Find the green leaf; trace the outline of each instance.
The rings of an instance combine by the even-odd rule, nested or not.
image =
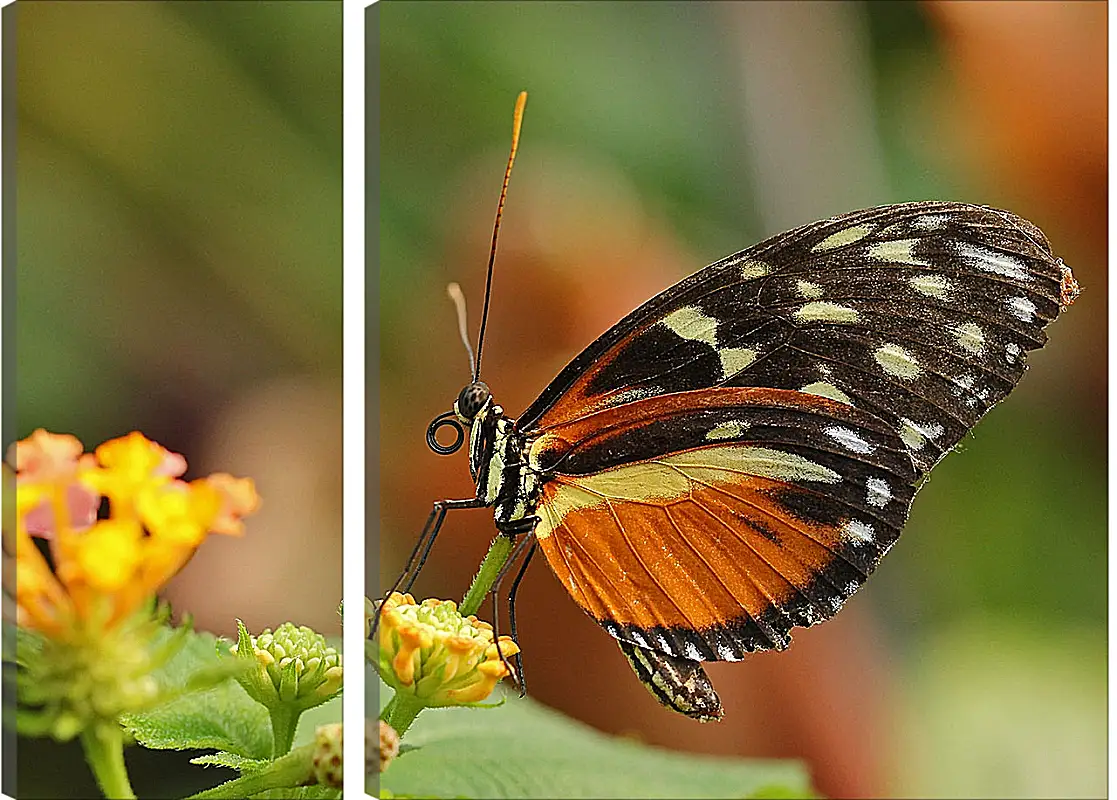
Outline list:
[[[341,797],[341,791],[320,785],[311,785],[281,789],[269,790],[252,795],[253,800],[331,800]]]
[[[747,800],[791,800],[801,798],[808,800],[819,800],[822,796],[810,790],[805,794],[799,789],[795,789],[785,784],[768,784],[747,795]]]
[[[257,771],[266,767],[270,762],[264,759],[247,758],[227,751],[220,751],[216,753],[200,756],[189,760],[193,764],[207,766],[218,766],[227,767],[242,772],[248,772]]]
[[[264,796],[268,793],[278,791],[282,794],[269,796],[290,797],[297,787],[313,785],[314,769],[313,760],[315,752],[315,745],[306,745],[270,762],[262,768],[246,772],[239,777],[191,796],[192,800],[241,800],[248,797]]]
[[[603,734],[527,699],[512,697],[500,708],[484,710],[461,708],[428,710],[421,714],[405,736],[406,747],[379,778],[380,786],[395,796],[491,798],[683,798],[814,797],[805,766],[793,761],[745,760],[679,753]],[[391,691],[381,686],[382,696]]]
[[[4,628],[7,644],[14,638],[14,647],[5,647],[5,653],[14,653],[15,657],[14,663],[24,666],[38,658],[42,651],[44,643],[43,637],[35,631],[11,625],[5,624]]]
[[[125,726],[141,745],[154,749],[216,749],[249,758],[267,759],[271,750],[271,731],[266,709],[252,700],[234,680],[226,680],[215,687],[202,691],[188,693],[144,713],[128,715],[124,720]],[[222,670],[225,662],[216,651],[217,639],[209,633],[190,632],[181,650],[153,675],[162,690],[173,692]]]

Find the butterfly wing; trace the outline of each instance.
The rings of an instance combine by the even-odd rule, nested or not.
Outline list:
[[[530,434],[603,410],[662,395],[711,387],[750,386],[789,389],[836,399],[875,414],[901,436],[921,474],[930,470],[1023,375],[1025,353],[1046,343],[1044,328],[1078,292],[1068,269],[1053,254],[1041,230],[1009,213],[967,203],[917,202],[858,211],[798,228],[714,263],[650,300],[601,336],[565,368],[517,421],[517,428]]]
[[[694,719],[704,722],[721,720],[723,714],[720,699],[700,662],[670,656],[653,649],[638,647],[623,640],[617,640],[619,647],[639,679],[661,704]]]
[[[618,640],[686,660],[740,660],[748,652],[788,647],[791,627],[811,625],[831,617],[865,580],[901,533],[914,492],[915,470],[902,439],[877,417],[831,399],[789,390],[727,387],[664,395],[605,410],[551,428],[532,444],[529,457],[534,467],[552,476],[542,487],[535,535],[549,565],[577,603]]]
[[[899,536],[917,483],[1023,377],[1026,353],[1046,343],[1045,327],[1076,297],[1079,287],[1038,228],[1011,213],[969,204],[922,201],[855,212],[797,228],[715,263],[653,298],[610,329],[568,365],[515,424],[531,444],[530,460],[545,477],[538,500],[540,547],[574,600],[616,638],[637,675],[662,703],[698,720],[718,718],[720,703],[699,662],[740,659],[748,651],[786,648],[792,628],[828,619],[866,579]]]

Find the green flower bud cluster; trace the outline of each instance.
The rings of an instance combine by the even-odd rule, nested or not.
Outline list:
[[[343,673],[342,656],[334,647],[328,645],[324,637],[307,627],[285,622],[272,631],[266,628],[259,636],[250,636],[242,623],[238,621],[239,642],[230,649],[240,658],[255,660],[256,668],[238,679],[250,696],[269,708],[280,704],[291,705],[303,710],[319,705],[336,695],[342,688]]]
[[[144,710],[159,701],[161,692],[151,672],[168,654],[151,645],[156,628],[149,615],[141,613],[136,619],[95,635],[73,637],[64,642],[45,639],[33,641],[29,635],[17,644],[17,658],[22,668],[19,674],[20,731],[26,735],[45,735],[66,742],[99,722],[115,724],[122,714]]]

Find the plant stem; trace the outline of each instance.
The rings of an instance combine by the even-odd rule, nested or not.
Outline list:
[[[424,704],[412,695],[405,693],[397,693],[382,711],[380,718],[393,728],[401,738],[404,733],[410,726],[419,713],[425,708]]]
[[[135,796],[129,781],[123,755],[123,730],[114,722],[96,724],[84,730],[80,737],[85,757],[104,796],[110,800],[135,800]]]
[[[288,753],[291,748],[301,711],[292,709],[286,704],[281,703],[269,709],[273,736],[273,745],[272,758],[276,759]]]
[[[398,696],[398,692],[392,695],[393,696],[380,712],[379,719],[385,722],[387,722],[394,710],[396,705],[396,697]]]
[[[499,533],[491,544],[488,552],[459,608],[460,613],[464,616],[477,613],[485,597],[491,588],[497,576],[511,554],[514,543],[514,539]]]

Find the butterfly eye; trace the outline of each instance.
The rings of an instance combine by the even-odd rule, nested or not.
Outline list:
[[[492,396],[488,386],[484,382],[477,381],[463,388],[455,404],[455,410],[463,423],[470,424]]]

